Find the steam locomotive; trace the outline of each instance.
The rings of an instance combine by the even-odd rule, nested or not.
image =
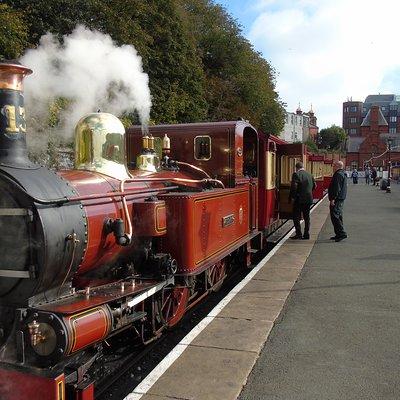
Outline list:
[[[126,131],[120,121],[111,114],[95,113],[83,117],[77,125],[75,133],[75,170],[53,171],[30,162],[27,156],[23,79],[33,71],[18,64],[2,63],[0,67],[0,258],[0,400],[91,400],[95,399],[96,377],[95,370],[103,361],[105,344],[113,349],[120,337],[145,344],[160,336],[161,332],[176,325],[187,310],[211,291],[218,290],[233,265],[252,266],[252,256],[263,248],[266,239],[290,214],[288,192],[295,163],[301,159],[311,169],[320,185],[316,196],[320,199],[332,173],[331,162],[308,156],[304,144],[288,144],[276,137],[259,132],[246,121],[178,125],[152,126],[144,135],[139,125]]]

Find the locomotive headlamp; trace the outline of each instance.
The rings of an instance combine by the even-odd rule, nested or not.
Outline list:
[[[78,123],[75,130],[75,168],[77,169],[94,171],[122,180],[130,177],[126,167],[125,136],[125,130],[120,120],[112,114],[104,113],[92,113],[82,118]]]

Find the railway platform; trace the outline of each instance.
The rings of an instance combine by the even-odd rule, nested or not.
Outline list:
[[[354,186],[349,183],[349,193],[346,201],[344,219],[349,238],[339,243],[329,240],[332,233],[327,198],[313,210],[311,240],[301,241],[282,240],[265,259],[214,308],[125,399],[129,400],[192,399],[198,400],[313,399],[400,399],[399,368],[400,298],[399,294],[400,248],[398,243],[400,220],[400,187],[394,184],[391,195],[374,187],[361,184]]]

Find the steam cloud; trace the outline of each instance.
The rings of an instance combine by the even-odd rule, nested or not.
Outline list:
[[[63,133],[63,138],[72,138],[74,128],[78,120],[84,115],[99,110],[117,115],[127,112],[137,111],[142,124],[146,127],[149,119],[151,104],[151,98],[148,83],[148,75],[143,72],[141,58],[137,53],[134,47],[129,45],[117,46],[109,36],[96,31],[92,31],[82,26],[78,26],[70,35],[64,36],[62,45],[55,36],[49,33],[41,38],[39,47],[28,51],[20,61],[35,72],[25,80],[25,103],[28,120],[28,129],[36,127],[29,126],[29,121],[47,121],[49,116],[49,103],[60,97],[69,99],[71,102],[67,110],[63,111],[60,116],[60,123],[57,132]]]

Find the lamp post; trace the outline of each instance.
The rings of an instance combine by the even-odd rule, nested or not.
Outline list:
[[[388,179],[386,191],[388,193],[392,192],[391,191],[390,183],[391,181],[391,147],[393,140],[392,138],[388,137],[387,141],[388,151]]]

